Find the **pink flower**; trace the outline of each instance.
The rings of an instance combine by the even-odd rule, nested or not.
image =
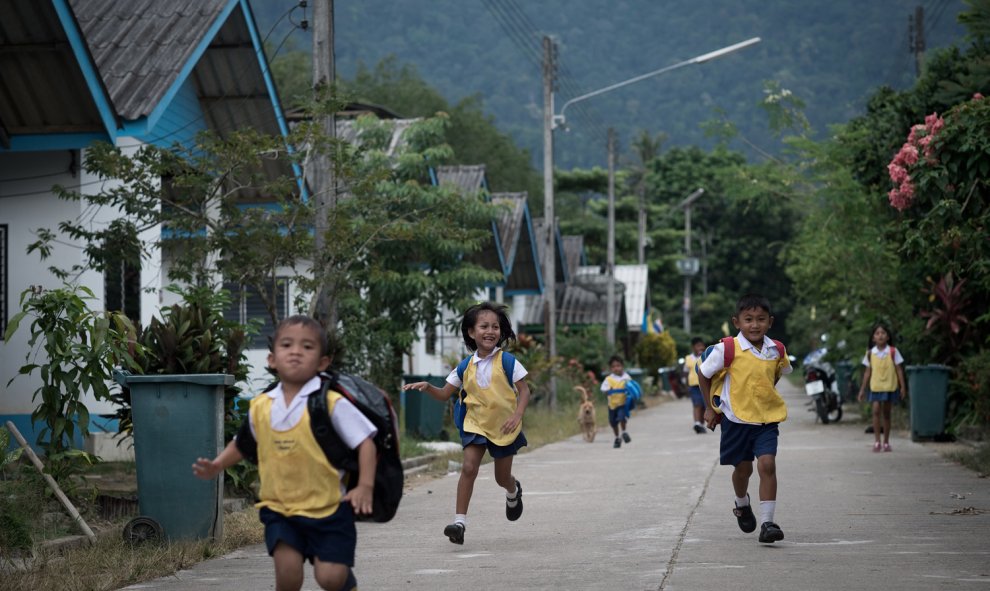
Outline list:
[[[978,92],[973,94],[972,100],[981,100],[985,97],[980,93]]]

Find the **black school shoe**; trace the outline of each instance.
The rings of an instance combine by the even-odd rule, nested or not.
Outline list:
[[[631,441],[631,437],[629,436],[627,432],[623,432],[621,436],[624,442],[626,443],[630,443]]]
[[[757,524],[756,519],[750,504],[742,507],[735,507],[733,510],[733,514],[737,517],[737,521],[740,528],[744,533],[750,533],[755,531]],[[762,538],[763,534],[761,531],[761,542]]]
[[[463,545],[464,541],[465,526],[460,523],[455,523],[445,526],[444,533],[453,544]]]
[[[620,448],[622,444],[622,441],[620,437],[616,437],[614,441],[613,448]]]
[[[758,541],[761,543],[773,543],[784,539],[784,534],[779,526],[772,522],[764,522],[761,527]]]
[[[516,502],[515,506],[509,506],[509,502],[507,498],[506,503],[506,516],[509,521],[517,521],[521,516],[523,511],[522,492],[521,484],[516,479]]]

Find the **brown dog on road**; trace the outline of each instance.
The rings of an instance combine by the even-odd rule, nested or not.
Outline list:
[[[574,389],[581,393],[582,401],[579,407],[577,420],[581,427],[584,440],[590,443],[594,441],[597,429],[595,408],[585,387],[575,385]]]

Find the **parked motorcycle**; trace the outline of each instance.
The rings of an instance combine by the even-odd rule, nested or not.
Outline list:
[[[843,414],[842,407],[843,398],[839,390],[835,371],[828,362],[818,361],[805,364],[804,373],[806,395],[813,397],[814,408],[809,410],[816,413],[818,418],[824,424],[841,420]]]

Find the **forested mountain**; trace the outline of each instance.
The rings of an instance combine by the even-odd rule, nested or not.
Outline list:
[[[542,141],[541,36],[551,34],[559,44],[559,88],[556,101],[558,111],[568,99],[759,35],[762,43],[708,63],[685,67],[568,107],[569,131],[556,134],[558,168],[605,165],[605,128],[614,126],[625,150],[640,130],[667,135],[665,146],[712,145],[701,124],[720,117],[729,121],[749,141],[772,152],[779,149],[767,130],[767,118],[757,104],[764,98],[764,82],[772,79],[806,103],[806,115],[820,137],[831,123],[842,123],[861,113],[868,94],[881,84],[906,89],[915,79],[915,57],[910,51],[909,19],[920,5],[923,9],[923,39],[928,50],[956,43],[963,33],[954,17],[966,7],[960,0],[544,0],[534,2],[507,0],[335,0],[335,42],[338,77],[352,78],[362,64],[369,69],[388,56],[416,67],[421,77],[452,104],[468,96],[479,96],[484,112],[493,116],[497,126],[530,152],[534,165],[541,165]],[[292,25],[312,16],[312,8],[296,8],[293,0],[252,0],[256,17],[276,60],[293,60],[293,52],[309,52],[311,33]],[[749,155],[756,154],[738,139],[734,146]]]

